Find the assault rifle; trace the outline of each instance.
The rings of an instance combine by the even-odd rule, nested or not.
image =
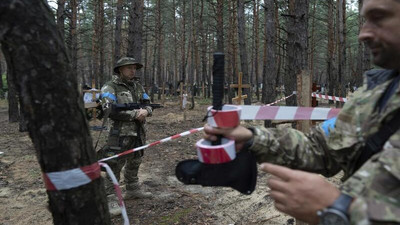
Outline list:
[[[128,110],[139,109],[147,107],[145,106],[149,106],[153,109],[162,108],[164,107],[160,104],[141,103],[124,103],[122,104],[112,104],[111,107],[111,111],[116,112]]]

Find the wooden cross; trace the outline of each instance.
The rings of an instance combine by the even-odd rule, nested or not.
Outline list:
[[[242,95],[242,88],[251,88],[251,85],[249,84],[242,84],[242,78],[243,74],[244,73],[240,72],[238,78],[238,84],[232,84],[231,83],[230,88],[238,88],[238,96],[231,100],[237,102],[237,104],[241,104],[242,99],[246,99],[247,97],[247,95]]]
[[[92,87],[94,87],[90,90],[85,90],[82,92],[87,93],[92,93],[92,100],[94,100],[90,103],[85,103],[85,108],[91,108],[92,110],[92,120],[97,120],[96,109],[96,108],[98,105],[95,100],[96,100],[96,94],[102,92],[99,90],[94,90],[95,84],[94,79],[92,82]]]

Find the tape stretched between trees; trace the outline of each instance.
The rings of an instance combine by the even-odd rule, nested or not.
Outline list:
[[[314,97],[322,99],[330,100],[334,101],[347,102],[347,98],[332,96],[319,94],[315,93],[311,93],[311,96]]]

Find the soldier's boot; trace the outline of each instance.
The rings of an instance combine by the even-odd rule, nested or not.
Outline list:
[[[122,211],[118,203],[118,200],[115,194],[112,194],[107,196],[108,202],[108,207],[111,218],[112,217],[118,216],[122,214]]]
[[[147,192],[141,189],[137,182],[136,184],[131,185],[127,185],[126,187],[126,191],[124,195],[124,199],[152,199],[153,197],[152,193],[151,192]]]

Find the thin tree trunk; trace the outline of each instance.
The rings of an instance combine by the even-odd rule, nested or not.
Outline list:
[[[65,0],[57,0],[57,28],[60,33],[63,40],[64,40],[65,36],[65,24],[64,26],[65,20]]]
[[[237,1],[238,7],[238,25],[239,47],[240,53],[241,67],[241,71],[243,74],[243,81],[241,81],[245,84],[250,84],[248,65],[248,57],[246,43],[245,13],[244,8],[244,0],[239,0]],[[252,96],[251,95],[251,88],[246,88],[242,91],[244,95],[247,95],[247,97],[244,101],[245,105],[250,105]]]
[[[343,84],[345,79],[344,80],[343,76],[346,72],[346,67],[345,69],[346,61],[346,53],[345,32],[345,22],[346,24],[345,15],[345,0],[338,0],[337,4],[338,12],[338,37],[339,41],[338,52],[338,73],[336,89],[335,94],[340,97],[345,97],[344,91],[345,89]],[[337,108],[342,103],[337,101]]]
[[[10,66],[12,62],[7,49],[6,50],[6,45],[2,44],[2,48],[7,64],[7,77],[8,93],[7,97],[8,103],[8,108],[9,122],[13,123],[14,122],[18,122],[19,120],[19,115],[18,100],[17,91],[15,83],[14,72],[14,68]]]
[[[70,23],[69,38],[68,36],[69,42],[69,50],[71,58],[72,66],[72,72],[76,77],[78,73],[77,68],[77,11],[78,5],[77,0],[70,0],[71,18]]]
[[[104,22],[104,0],[98,0],[99,8],[99,55],[99,71],[98,88],[101,88],[106,81],[105,76],[104,70],[105,64],[105,58],[104,53],[105,49],[104,40],[104,27],[105,29]]]
[[[202,80],[201,85],[205,87],[206,86],[207,74],[207,59],[206,55],[207,49],[207,33],[205,32],[203,23],[204,17],[203,15],[204,11],[204,0],[202,0],[200,1],[201,7],[200,5],[199,25],[199,32],[200,32],[199,36],[201,37],[200,41],[201,51],[201,68]],[[203,91],[203,98],[207,98],[206,91]]]
[[[92,38],[92,58],[93,72],[93,76],[90,81],[95,84],[98,82],[99,74],[99,47],[100,49],[99,42],[99,35],[100,37],[99,24],[100,20],[99,15],[99,6],[97,0],[93,6],[94,8],[94,21],[93,19],[94,34]]]
[[[334,37],[334,20],[333,22],[334,16],[334,0],[329,0],[328,3],[328,19],[327,17],[328,23],[328,47],[327,68],[328,88],[328,95],[334,96],[334,88],[336,85],[336,78],[335,74],[336,71],[334,57],[335,50]],[[329,103],[333,104],[333,101],[329,101]]]
[[[82,101],[76,101],[80,98],[77,88],[77,78],[72,73],[64,44],[59,35],[50,9],[45,1],[39,1],[19,0],[19,7],[10,7],[15,2],[11,0],[2,0],[0,4],[0,26],[2,35],[0,39],[9,66],[13,72],[13,79],[19,87],[20,103],[23,108],[24,115],[28,122],[28,130],[36,150],[39,163],[43,173],[58,172],[78,168],[96,163],[96,154],[93,147],[88,126],[85,118]],[[95,179],[84,185],[71,189],[63,190],[47,191],[49,199],[49,208],[52,214],[54,224],[110,224],[110,218],[108,213],[104,187],[100,179]],[[31,34],[30,39],[26,39],[26,34]],[[18,26],[20,29],[11,29]]]
[[[0,52],[0,98],[3,98],[4,97],[3,86],[4,86],[3,81],[3,65],[2,67],[3,55],[1,51]],[[0,48],[1,50],[1,45]]]
[[[173,89],[173,94],[176,95],[178,86],[177,83],[179,79],[178,64],[178,48],[174,47],[173,50],[174,56],[174,75],[173,84],[174,91]],[[177,5],[175,0],[173,0],[173,11],[174,9],[173,16],[173,29],[174,41],[173,39],[174,46],[178,46],[178,39],[176,16],[176,11]],[[172,91],[171,89],[170,91]]]
[[[276,77],[276,62],[275,58],[276,54],[276,46],[275,41],[276,43],[275,13],[275,9],[274,0],[264,0],[265,10],[265,32],[266,36],[265,45],[265,58],[263,68],[263,82],[262,101],[266,104],[275,101],[276,96],[275,89],[276,83],[275,85]],[[264,124],[267,128],[271,126],[271,121],[265,121]]]
[[[223,18],[224,13],[223,12],[224,0],[217,0],[217,46],[216,50],[219,52],[224,52],[224,31],[223,26],[224,28],[224,22]]]
[[[114,56],[115,54],[114,61],[114,66],[115,64],[120,57],[121,59],[121,45],[122,27],[123,10],[123,6],[124,0],[118,0],[117,3],[116,19],[115,34],[115,51]]]
[[[161,0],[157,0],[156,7],[156,14],[155,12],[156,18],[155,17],[156,21],[155,20],[156,26],[156,45],[155,49],[157,50],[156,67],[156,68],[158,87],[160,90],[162,87],[164,82],[162,70],[162,63],[163,47],[163,43],[162,22],[162,15],[161,4]],[[158,100],[162,99],[161,98],[161,93],[159,90]]]
[[[256,91],[257,101],[261,100],[260,99],[259,86],[259,51],[258,53],[259,45],[259,14],[259,0],[255,0],[254,3],[254,12],[253,10],[254,16],[254,61],[254,67],[256,86]]]
[[[130,0],[131,2],[130,6],[129,21],[128,45],[128,51],[127,55],[133,57],[136,61],[141,62],[142,62],[142,49],[143,43],[142,39],[143,33],[143,18],[144,0]],[[137,70],[137,76],[141,78],[141,70]]]
[[[181,26],[182,26],[181,31],[181,53],[181,82],[184,82],[185,84],[186,76],[185,70],[186,68],[186,47],[185,49],[186,43],[186,21],[185,23],[186,17],[186,12],[185,14],[186,6],[186,1],[183,1],[182,9],[182,13]]]

